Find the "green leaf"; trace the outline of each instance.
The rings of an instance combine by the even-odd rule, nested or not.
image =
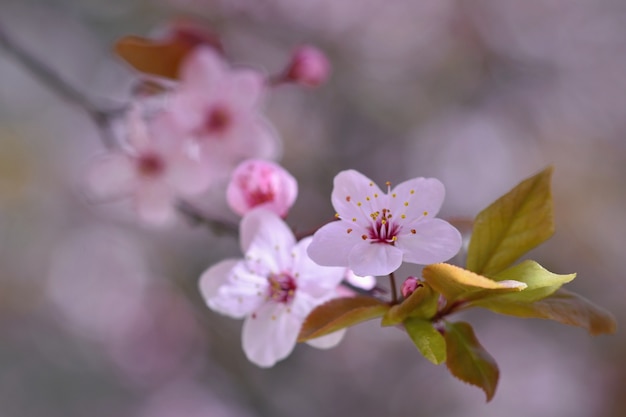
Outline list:
[[[409,318],[404,323],[405,329],[416,346],[423,356],[431,362],[436,365],[443,363],[446,359],[446,341],[439,331],[435,329],[430,321],[418,318]]]
[[[504,294],[494,298],[500,301],[534,302],[549,296],[559,289],[562,285],[571,281],[576,277],[576,273],[564,275],[555,274],[545,269],[535,261],[528,260],[499,273],[492,278],[497,281],[508,280],[515,280],[525,283],[528,287],[523,291],[516,293]],[[477,304],[488,304],[489,300],[481,301]]]
[[[537,318],[553,320],[560,323],[585,328],[591,335],[610,334],[616,331],[617,325],[614,317],[610,312],[575,293],[560,288],[553,294],[548,297],[532,303],[495,298],[479,305],[498,313],[526,318]]]
[[[382,316],[389,310],[390,306],[374,298],[366,296],[355,296],[353,297],[333,299],[315,308],[306,318],[300,331],[298,338],[298,342],[302,342],[319,337],[358,323]]]
[[[524,181],[479,213],[475,220],[467,257],[467,269],[479,274],[490,276],[497,274],[509,266],[519,257],[549,238],[554,233],[553,208],[550,183],[552,171],[551,166],[538,174]]]
[[[425,319],[429,319],[435,316],[438,304],[439,294],[432,289],[427,283],[423,283],[420,287],[415,290],[412,294],[401,303],[391,307],[384,316],[381,322],[381,326],[392,326],[401,323],[409,317],[415,317]]]
[[[462,322],[456,323],[446,323],[444,336],[447,348],[447,367],[453,375],[463,381],[481,388],[485,392],[488,402],[492,399],[495,393],[499,377],[499,369],[494,359],[480,344],[475,336],[472,328],[468,323]]]
[[[471,300],[499,295],[503,293],[516,292],[522,291],[526,288],[526,284],[520,282],[509,280],[496,281],[477,274],[465,269],[452,265],[444,263],[432,264],[423,268],[422,275],[427,282],[438,292],[444,295],[449,302],[462,298],[465,300]]]

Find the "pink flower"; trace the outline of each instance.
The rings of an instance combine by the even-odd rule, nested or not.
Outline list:
[[[280,166],[270,161],[253,159],[242,162],[234,171],[227,189],[227,201],[232,210],[239,214],[244,215],[254,208],[262,206],[284,218],[297,197],[298,190],[297,183],[294,177]]]
[[[454,256],[461,248],[461,234],[446,221],[435,218],[443,202],[445,192],[443,184],[435,178],[416,178],[403,182],[392,189],[388,182],[388,193],[384,193],[368,178],[354,170],[346,170],[335,176],[331,200],[339,221],[332,222],[319,229],[314,235],[307,254],[320,265],[349,267],[358,275],[386,275],[398,269],[402,262],[425,264],[442,262]]]
[[[285,72],[284,80],[293,82],[311,87],[316,87],[322,84],[328,79],[330,72],[330,64],[325,54],[320,50],[312,46],[305,45],[298,48],[294,51],[292,58]]]
[[[181,68],[181,83],[172,95],[169,110],[178,124],[192,136],[200,154],[200,158],[217,171],[229,173],[234,165],[245,159],[253,157],[272,159],[276,157],[280,150],[280,143],[276,134],[269,122],[260,114],[259,107],[264,87],[264,77],[256,71],[245,69],[231,70],[220,56],[210,47],[197,47],[186,59]]]
[[[295,346],[298,333],[307,315],[318,305],[337,296],[336,289],[344,275],[345,269],[319,266],[308,257],[306,250],[312,238],[306,238],[297,243],[288,226],[276,214],[262,208],[251,211],[243,218],[240,227],[241,245],[245,258],[225,260],[208,269],[200,278],[200,290],[209,307],[217,312],[236,318],[245,318],[242,337],[243,350],[250,361],[262,367],[269,367],[288,356]],[[338,332],[314,340],[309,343],[317,348],[328,348],[338,343],[344,332]]]
[[[416,289],[422,286],[423,286],[418,278],[411,276],[410,275],[403,283],[401,287],[401,292],[404,298],[408,298]]]
[[[127,124],[128,133],[126,149],[108,153],[95,159],[86,175],[86,185],[89,196],[97,201],[131,197],[134,207],[141,219],[149,223],[158,224],[166,223],[175,216],[174,204],[177,197],[197,194],[207,190],[212,178],[207,169],[189,154],[180,137],[181,133],[166,113],[160,113],[147,124],[137,108],[133,108],[129,113]]]

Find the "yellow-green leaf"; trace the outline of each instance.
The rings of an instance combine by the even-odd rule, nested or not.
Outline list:
[[[532,303],[496,298],[486,301],[479,305],[498,313],[526,318],[537,318],[553,320],[560,323],[585,328],[590,334],[595,335],[606,333],[610,334],[616,331],[617,325],[614,317],[610,312],[575,293],[562,289],[560,289],[548,297]]]
[[[555,274],[545,269],[535,261],[528,260],[509,268],[494,276],[493,279],[497,281],[508,280],[516,280],[524,283],[528,286],[523,292],[499,295],[496,299],[504,301],[533,302],[549,296],[559,289],[562,285],[571,281],[576,277],[576,273],[563,275]],[[490,301],[486,300],[483,302],[487,303]],[[477,303],[482,303],[482,300]]]
[[[456,377],[463,381],[481,388],[485,392],[488,402],[492,399],[495,393],[499,377],[499,369],[493,357],[481,346],[474,333],[472,328],[468,323],[462,322],[456,323],[446,323],[444,336],[446,344],[447,360],[446,364],[451,373]]]
[[[549,238],[554,233],[553,208],[550,183],[552,171],[551,166],[538,174],[524,181],[479,213],[475,220],[467,256],[467,269],[482,275],[491,276],[500,272],[509,266],[522,255]]]
[[[332,333],[343,328],[357,324],[364,321],[383,316],[388,311],[390,306],[372,297],[364,296],[354,296],[356,297],[340,298],[333,299],[317,307],[307,316],[300,331],[298,338],[298,342],[302,342]]]
[[[446,343],[444,338],[439,331],[435,329],[430,321],[418,318],[409,318],[404,323],[405,329],[416,346],[423,356],[431,362],[436,365],[443,363],[446,359]]]
[[[477,274],[465,269],[452,265],[444,263],[427,265],[423,270],[422,275],[427,282],[432,286],[434,290],[444,295],[448,302],[461,298],[468,301],[503,294],[501,293],[518,292],[524,290],[527,285],[518,281],[508,280],[496,281]]]
[[[415,290],[412,294],[401,303],[391,307],[384,316],[381,322],[381,326],[392,326],[401,323],[408,317],[415,317],[425,319],[429,319],[435,316],[437,310],[439,295],[427,283],[423,283],[420,287]]]

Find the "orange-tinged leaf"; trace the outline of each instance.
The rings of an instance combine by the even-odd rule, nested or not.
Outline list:
[[[610,334],[616,332],[617,324],[615,318],[610,312],[577,294],[560,288],[550,296],[532,303],[519,302],[496,298],[479,303],[481,307],[487,308],[495,312],[525,318],[537,318],[553,320],[560,323],[585,328],[591,335]]]
[[[422,272],[424,279],[432,286],[434,290],[444,295],[449,302],[461,298],[465,300],[472,300],[512,292],[519,292],[526,288],[526,284],[512,280],[495,281],[462,268],[449,264],[442,263],[438,264],[432,264],[425,267]]]
[[[485,392],[488,402],[492,399],[495,393],[499,377],[499,369],[493,357],[481,346],[474,333],[472,328],[468,323],[462,322],[455,323],[446,323],[444,336],[446,344],[447,367],[453,375],[463,381],[481,388]]]
[[[487,276],[491,276],[500,272],[509,266],[522,255],[549,238],[554,232],[553,208],[550,182],[553,168],[549,167],[538,174],[522,182],[481,212],[476,217],[468,250],[466,266],[470,271]]]
[[[399,304],[391,306],[381,321],[381,326],[392,326],[401,323],[409,317],[416,317],[424,319],[429,319],[435,316],[437,310],[439,295],[427,283],[423,283],[420,287],[415,290],[411,295]]]
[[[158,41],[136,36],[126,36],[117,41],[114,48],[117,54],[134,68],[139,71],[149,74],[172,79],[177,79],[180,67],[188,53],[196,46],[186,42],[181,42],[175,39]]]
[[[366,296],[354,296],[356,297],[339,298],[333,299],[315,308],[307,317],[303,324],[298,338],[298,342],[302,342],[332,333],[343,328],[357,324],[361,322],[383,316],[388,311],[390,306],[374,298]]]

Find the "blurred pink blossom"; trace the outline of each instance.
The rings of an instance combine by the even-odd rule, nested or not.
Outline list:
[[[154,224],[163,224],[173,219],[175,213],[174,204],[176,198],[180,196],[189,196],[201,193],[207,189],[212,179],[212,174],[208,169],[189,153],[184,141],[180,139],[181,132],[171,119],[167,113],[160,113],[147,122],[140,113],[139,108],[132,108],[127,121],[128,133],[128,146],[124,149],[115,151],[102,155],[94,160],[86,175],[87,194],[96,201],[131,197],[135,209],[142,220]]]
[[[315,264],[307,255],[306,250],[312,238],[306,238],[297,243],[291,229],[273,212],[260,208],[252,211],[243,218],[240,226],[241,246],[246,258],[224,260],[208,269],[200,278],[200,290],[209,307],[217,312],[236,318],[244,318],[242,341],[244,352],[250,361],[262,367],[270,367],[290,354],[295,346],[297,337],[305,318],[315,307],[336,296],[336,290],[346,271],[341,268],[325,267]],[[313,340],[309,344],[319,348],[328,348],[337,344],[345,332],[341,331]]]
[[[298,191],[297,182],[293,176],[279,165],[269,161],[254,159],[243,161],[235,170],[227,187],[227,199],[230,209],[243,216],[255,207],[264,207],[284,218],[295,201]]]
[[[330,64],[325,54],[320,50],[313,46],[305,45],[297,48],[294,52],[284,75],[283,80],[289,82],[293,82],[311,87],[316,87],[322,84],[328,79],[330,72]]]
[[[422,285],[417,277],[409,276],[403,283],[401,287],[401,292],[404,298],[408,298],[414,291]]]
[[[260,73],[250,69],[231,69],[227,64],[211,47],[198,47],[186,59],[181,68],[181,83],[172,94],[168,109],[181,128],[190,135],[202,161],[213,169],[226,174],[231,171],[234,165],[245,159],[253,157],[273,159],[278,156],[280,149],[280,141],[272,126],[262,115],[259,108],[263,97],[265,77]]]

